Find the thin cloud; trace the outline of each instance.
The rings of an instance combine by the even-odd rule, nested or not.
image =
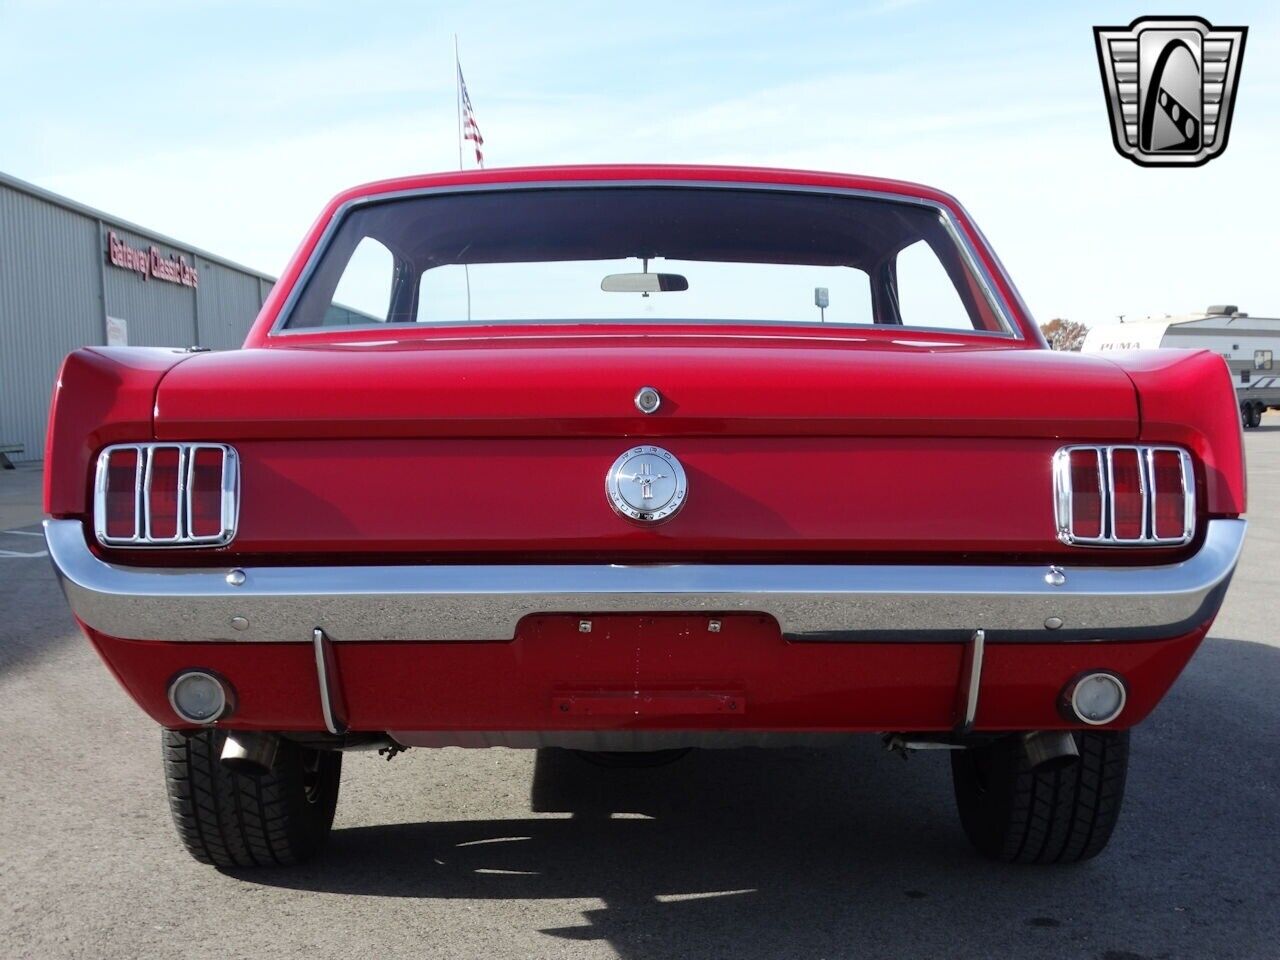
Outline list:
[[[233,56],[184,59],[157,40],[155,59],[130,62],[128,81],[102,93],[74,69],[100,69],[124,37],[104,34],[95,9],[85,13],[93,34],[86,67],[69,66],[54,81],[29,90],[0,62],[9,135],[0,144],[0,168],[269,272],[278,272],[325,199],[352,183],[457,165],[451,31],[460,23],[468,78],[492,164],[623,161],[719,162],[835,169],[921,181],[957,194],[983,224],[1037,314],[1093,321],[1119,313],[1182,312],[1226,296],[1256,313],[1280,313],[1280,301],[1268,281],[1280,202],[1260,188],[1280,147],[1280,48],[1263,27],[1274,15],[1260,8],[1230,18],[1253,25],[1229,153],[1200,170],[1144,171],[1116,156],[1110,142],[1089,27],[1100,15],[1034,6],[1016,19],[943,5],[874,4],[856,9],[816,3],[748,5],[731,20],[698,10],[601,11],[588,5],[532,14],[518,4],[489,9],[483,24],[460,7],[437,10],[430,24],[391,3],[373,28],[313,6],[298,36],[271,37],[272,21],[302,23],[296,10],[263,13],[264,41]],[[89,43],[30,28],[34,61],[63,62],[67,43]],[[157,109],[159,91],[181,110]],[[202,21],[241,16],[217,8]]]

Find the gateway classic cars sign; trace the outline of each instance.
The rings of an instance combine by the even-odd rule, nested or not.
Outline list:
[[[193,288],[198,288],[198,272],[194,264],[188,264],[182,255],[172,254],[166,257],[156,246],[152,245],[146,249],[135,248],[120,239],[114,231],[107,231],[107,259],[112,265],[137,272],[144,280],[152,278]]]

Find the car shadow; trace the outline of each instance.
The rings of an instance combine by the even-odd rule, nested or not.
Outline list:
[[[0,675],[56,654],[81,636],[62,594],[47,556],[0,558]],[[38,553],[46,548],[43,539],[10,537],[7,543],[26,552]]]
[[[1272,956],[1280,935],[1277,792],[1280,782],[1280,650],[1272,645],[1210,638],[1166,702],[1137,730],[1125,813],[1110,848],[1094,861],[1073,867],[1009,867],[973,856],[953,814],[946,757],[925,754],[904,761],[883,753],[874,737],[832,750],[697,751],[666,767],[646,770],[601,769],[564,750],[541,750],[534,767],[529,816],[337,829],[323,858],[293,870],[231,872],[247,882],[332,894],[401,898],[490,900],[587,899],[579,925],[540,929],[556,952],[555,940],[605,941],[620,956],[645,960],[678,956],[811,957],[842,955],[900,957],[1076,956],[1123,960],[1171,956]],[[529,913],[512,908],[508,923],[521,924]]]

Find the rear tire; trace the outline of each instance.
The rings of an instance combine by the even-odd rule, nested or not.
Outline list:
[[[1010,736],[981,747],[952,752],[953,781],[963,829],[974,847],[985,857],[1011,863],[1074,863],[1092,858],[1104,849],[1119,818],[1128,766],[1129,732],[1084,730],[1074,734],[1080,754],[1079,760],[1059,770],[1033,770],[1027,762],[1019,738]]]
[[[190,854],[198,861],[220,867],[286,866],[303,862],[319,850],[330,832],[339,790],[342,756],[340,752],[312,750],[282,738],[273,770],[257,778],[230,771],[218,760],[226,734],[215,729],[192,732],[163,730],[165,778],[172,815],[179,837]]]
[[[1265,408],[1259,403],[1255,403],[1250,406],[1249,423],[1250,428],[1257,428],[1261,426],[1262,416]]]

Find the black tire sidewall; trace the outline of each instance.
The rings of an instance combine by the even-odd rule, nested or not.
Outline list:
[[[329,750],[312,750],[284,739],[277,754],[276,765],[268,776],[277,778],[287,794],[289,847],[307,859],[323,845],[330,831],[335,814],[340,784],[342,752]],[[315,783],[308,788],[308,774],[305,764],[316,762]],[[229,776],[242,776],[228,771]]]
[[[979,747],[952,752],[953,787],[962,825],[973,846],[984,856],[1007,863],[1074,863],[1092,858],[1106,847],[1119,816],[1127,777],[1130,732],[1089,730],[1073,732],[1080,756],[1072,765],[1057,770],[1031,768],[1018,735],[1009,735]]]
[[[978,851],[984,856],[996,859],[1006,859],[1016,854],[1016,849],[1009,851],[1009,825],[1013,817],[1014,783],[1018,770],[1016,740],[1008,739],[951,753],[954,792],[964,832]]]
[[[336,751],[315,750],[281,738],[272,770],[260,776],[250,776],[225,768],[219,759],[227,734],[221,730],[177,731],[163,730],[166,781],[172,814],[180,839],[195,859],[222,868],[289,866],[308,860],[324,845],[332,825],[340,786],[342,754]]]

